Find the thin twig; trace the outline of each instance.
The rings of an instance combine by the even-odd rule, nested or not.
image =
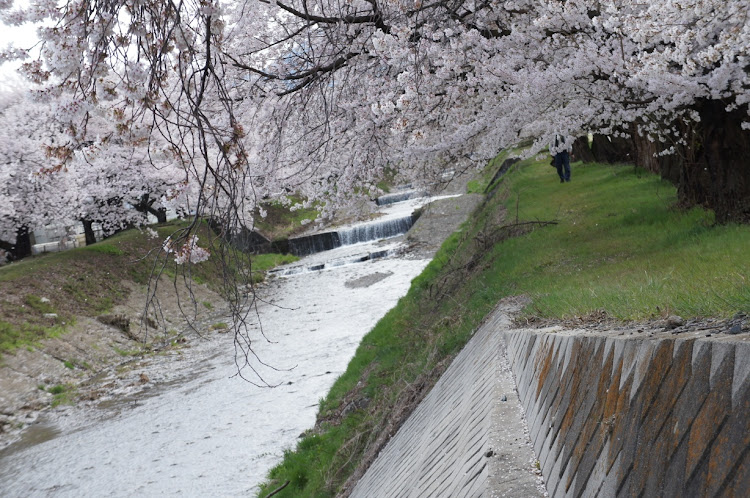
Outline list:
[[[266,498],[269,498],[275,495],[281,491],[287,486],[291,483],[290,482],[288,479],[284,484],[270,493],[271,494],[266,495]]]

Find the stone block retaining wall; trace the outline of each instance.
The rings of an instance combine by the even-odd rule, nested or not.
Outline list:
[[[531,440],[551,497],[633,496],[656,497],[725,496],[745,497],[750,493],[750,340],[747,333],[735,336],[689,333],[674,335],[669,333],[645,334],[618,332],[592,334],[555,330],[509,330],[505,333],[507,352],[527,419]]]

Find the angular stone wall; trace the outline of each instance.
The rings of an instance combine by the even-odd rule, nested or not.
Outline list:
[[[690,333],[675,335],[666,332],[652,335],[620,332],[590,334],[550,330],[505,330],[507,352],[526,414],[530,436],[551,497],[667,496],[672,497],[707,496],[748,496],[750,489],[750,333],[733,336]]]

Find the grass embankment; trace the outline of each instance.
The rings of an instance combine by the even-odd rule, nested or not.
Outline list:
[[[292,204],[301,203],[303,199],[293,196],[290,200],[290,205],[286,205],[278,201],[271,202],[264,205],[265,217],[257,216],[255,220],[255,224],[254,228],[262,233],[272,241],[286,239],[304,231],[308,228],[302,224],[303,220],[307,220],[314,221],[319,215],[319,211],[314,208],[302,208],[291,210]]]
[[[525,294],[532,299],[524,312],[526,316],[559,319],[605,312],[616,319],[648,319],[671,313],[686,317],[707,316],[728,317],[738,311],[750,311],[750,253],[750,226],[714,226],[712,214],[695,208],[685,213],[675,208],[676,189],[651,174],[637,174],[631,166],[573,165],[573,182],[562,185],[546,159],[539,162],[524,161],[501,181],[496,192],[460,231],[450,237],[422,274],[413,281],[411,289],[363,340],[346,372],[336,382],[327,397],[321,401],[317,427],[298,444],[271,473],[261,497],[290,481],[277,496],[331,496],[376,453],[384,442],[427,391],[491,309],[502,297]],[[557,221],[547,226],[520,222]]]
[[[166,237],[187,226],[185,220],[152,226],[159,235],[152,239],[146,231],[130,229],[93,245],[62,252],[30,257],[15,263],[0,267],[0,355],[23,346],[31,347],[43,338],[58,336],[75,321],[75,316],[96,316],[106,313],[126,299],[129,292],[128,282],[146,285],[155,267],[154,256]],[[219,254],[212,254],[208,261],[189,267],[189,276],[195,282],[204,283],[217,292],[222,288]],[[292,256],[268,254],[253,257],[252,269],[255,276],[276,265],[296,259]],[[179,275],[183,267],[179,267],[168,257],[161,279],[169,279]],[[209,239],[215,236],[203,225],[198,229],[199,246],[206,247]]]

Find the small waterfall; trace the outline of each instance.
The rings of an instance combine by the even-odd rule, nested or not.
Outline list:
[[[348,245],[375,240],[394,237],[405,233],[411,228],[414,223],[413,215],[401,218],[364,224],[355,226],[338,232],[342,245]]]
[[[304,256],[324,251],[333,249],[342,245],[338,232],[324,232],[307,236],[289,239],[289,252],[297,256]]]
[[[289,239],[289,252],[298,256],[304,256],[332,249],[337,247],[393,237],[406,233],[412,226],[416,220],[414,214],[401,218],[378,221],[362,224],[332,232],[325,232],[297,238]]]

